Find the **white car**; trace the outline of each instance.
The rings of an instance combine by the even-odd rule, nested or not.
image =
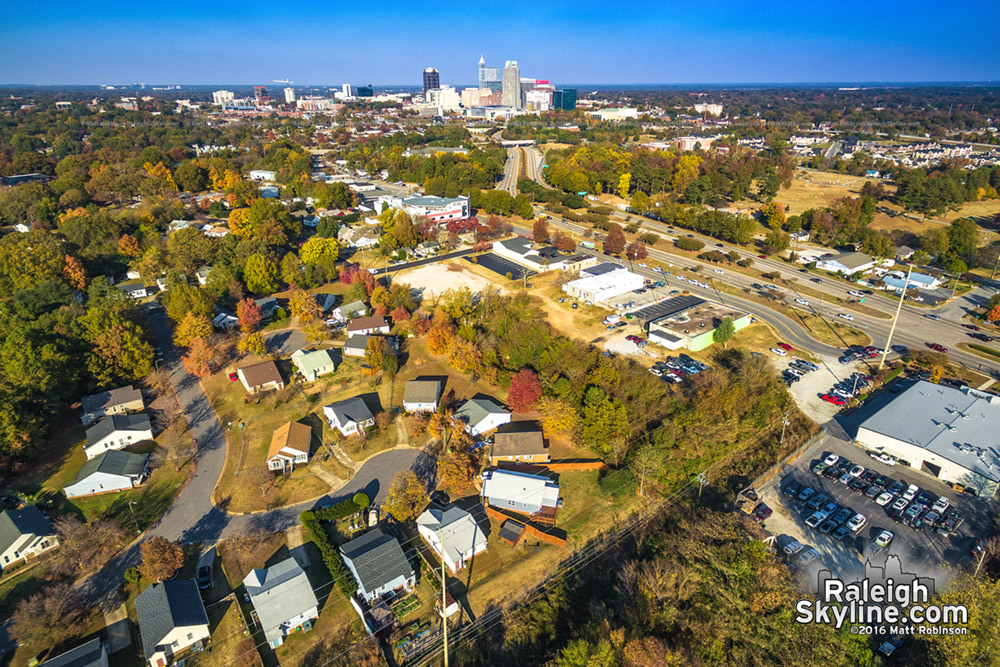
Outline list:
[[[699,281],[693,278],[692,278],[688,280],[689,283],[697,285],[699,284]]]
[[[867,523],[866,517],[863,514],[857,513],[846,523],[846,527],[853,532],[856,533],[862,529]]]
[[[947,510],[950,505],[949,499],[941,495],[935,502],[932,507],[932,511],[942,514]]]
[[[907,506],[908,502],[905,498],[900,497],[892,504],[891,509],[895,511],[901,511]]]
[[[866,296],[864,293],[856,290],[852,290],[847,293],[851,296],[862,298]]]
[[[845,320],[850,321],[854,321],[855,318],[851,315],[846,313],[838,313],[837,316]]]
[[[720,269],[716,268],[717,269],[713,269],[713,272],[720,275],[724,275],[724,271]]]
[[[888,504],[893,500],[894,496],[890,493],[886,491],[879,494],[875,500],[876,503],[881,506],[884,506]]]
[[[835,395],[846,400],[854,398],[854,396],[852,393],[839,389],[835,389],[831,392]]]
[[[838,481],[842,484],[846,485],[854,479],[850,474],[845,472],[840,477]]]
[[[840,457],[837,455],[831,453],[824,458],[823,462],[827,467],[835,465],[839,461]]]
[[[813,548],[809,548],[798,555],[797,559],[800,566],[807,566],[819,557],[818,552]]]
[[[809,302],[807,300],[800,298],[796,298],[795,301],[798,304],[805,306],[809,306]]]
[[[799,541],[793,540],[783,548],[783,552],[788,556],[792,556],[802,551],[805,547]]]
[[[782,349],[773,347],[769,351],[774,354],[782,357],[786,356],[786,352]]]
[[[645,263],[640,263],[639,266],[645,268],[647,267],[647,264]]]
[[[884,548],[888,547],[894,538],[894,534],[890,531],[886,530],[882,530],[874,540],[874,545],[880,548]]]
[[[806,374],[799,369],[793,368],[787,368],[784,372],[790,375],[801,378]]]
[[[902,496],[906,501],[912,501],[919,492],[920,490],[918,486],[911,483],[904,492]]]
[[[870,455],[873,459],[883,463],[891,466],[896,465],[897,461],[893,458],[883,453],[871,453]]]
[[[662,273],[663,271],[663,269],[659,267],[653,267],[651,270],[658,273]]]
[[[849,474],[853,477],[857,478],[861,476],[866,470],[863,466],[855,465],[850,469]]]

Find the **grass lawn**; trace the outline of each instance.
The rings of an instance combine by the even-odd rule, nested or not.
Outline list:
[[[69,410],[63,415],[60,423],[51,437],[42,443],[34,459],[36,464],[10,481],[15,490],[31,493],[41,490],[50,493],[57,493],[73,480],[87,458],[82,448],[86,441],[86,428],[80,423],[76,410]]]
[[[232,665],[250,666],[263,664],[253,639],[246,626],[239,604],[231,599],[207,611],[211,638],[206,650],[197,657],[195,664],[201,667],[228,667]]]

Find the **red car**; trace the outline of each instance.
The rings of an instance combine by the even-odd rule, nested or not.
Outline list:
[[[237,381],[238,379],[238,373],[236,372],[230,372],[228,376],[230,381]]]
[[[979,327],[977,325],[969,324],[964,324],[963,327],[969,330],[975,331],[979,331]]]
[[[931,349],[937,352],[943,353],[947,353],[948,349],[939,344],[935,343],[929,343],[928,346]]]
[[[828,394],[824,394],[820,396],[822,400],[837,406],[844,406],[847,402],[842,398],[834,395]]]
[[[767,256],[765,255],[758,255],[758,258],[763,259],[767,259]]]
[[[782,349],[786,350],[787,351],[792,351],[793,347],[792,346],[788,344],[783,342],[779,342],[777,345]]]

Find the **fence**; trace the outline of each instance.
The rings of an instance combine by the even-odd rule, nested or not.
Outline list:
[[[551,528],[547,529],[536,526],[528,521],[524,515],[519,516],[507,513],[486,505],[485,510],[489,517],[501,522],[511,519],[525,525],[525,533],[545,542],[566,548],[567,544],[566,538],[560,535],[562,531]]]

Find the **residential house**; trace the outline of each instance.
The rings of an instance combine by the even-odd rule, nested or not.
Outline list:
[[[336,428],[345,436],[349,436],[363,432],[364,428],[374,424],[374,416],[361,396],[355,396],[323,407],[324,414],[332,428]]]
[[[171,221],[168,225],[168,234],[182,230],[190,227],[192,223],[189,221],[176,219]]]
[[[355,301],[335,308],[332,312],[332,316],[336,319],[342,322],[347,322],[353,319],[367,315],[368,309],[365,303],[361,301]]]
[[[212,267],[208,266],[200,266],[195,273],[195,276],[200,286],[206,286],[208,278]]]
[[[19,510],[7,510],[0,513],[0,568],[5,569],[17,562],[38,555],[58,546],[58,540],[49,522],[36,506],[28,506]]]
[[[63,489],[67,498],[71,498],[132,489],[142,484],[147,476],[148,455],[114,450],[109,450],[85,462],[72,482]]]
[[[146,286],[141,279],[134,279],[120,282],[115,286],[136,300],[147,297],[149,294]]]
[[[248,393],[255,394],[265,391],[284,389],[284,382],[276,365],[273,361],[266,361],[242,368],[237,371],[240,380]]]
[[[279,308],[279,304],[275,298],[270,296],[256,299],[254,301],[261,311],[262,318],[266,320],[273,318],[276,312]]]
[[[483,473],[483,487],[481,493],[484,502],[498,509],[525,514],[544,523],[554,523],[556,510],[559,505],[559,484],[545,476],[504,469],[495,469]]]
[[[217,308],[216,314],[212,321],[213,327],[223,330],[229,330],[239,326],[239,320],[237,316],[229,312]]]
[[[164,667],[174,663],[176,657],[185,651],[209,639],[209,622],[199,590],[194,579],[174,579],[152,584],[135,598],[135,606],[143,651],[150,667]]]
[[[550,461],[550,455],[541,431],[537,429],[519,430],[509,430],[505,427],[494,434],[490,454],[490,464],[494,466],[507,462],[538,464],[543,464]]]
[[[446,509],[427,509],[417,519],[417,531],[453,573],[457,573],[477,554],[484,552],[487,547],[487,535],[482,531],[472,515],[463,509],[453,506]]]
[[[441,392],[441,380],[424,380],[416,379],[407,381],[404,386],[403,407],[406,412],[436,412]]]
[[[335,307],[338,300],[339,300],[339,296],[335,294],[313,294],[314,298],[317,304],[323,313],[328,313]]]
[[[312,437],[312,430],[308,425],[297,422],[289,422],[274,430],[266,461],[269,470],[289,473],[293,471],[296,464],[304,464],[308,462]]]
[[[391,325],[387,318],[379,316],[369,316],[356,318],[350,321],[347,326],[347,330],[348,336],[357,335],[383,334],[384,335],[390,333]]]
[[[385,339],[389,350],[394,354],[397,352],[397,343],[395,338],[390,336],[350,335],[344,343],[343,353],[345,356],[358,357],[364,357],[366,352],[369,339],[374,338],[381,337]]]
[[[215,225],[206,224],[201,228],[204,235],[213,238],[222,238],[228,235],[230,231],[228,227]]]
[[[84,448],[88,461],[105,452],[112,450],[119,450],[141,441],[153,439],[152,426],[148,415],[141,413],[139,414],[113,415],[105,417],[86,430],[87,443]]]
[[[13,225],[14,231],[21,233],[27,233],[30,231],[30,227],[27,223],[19,222]]]
[[[255,609],[267,643],[273,648],[281,646],[289,635],[296,632],[311,630],[313,621],[317,619],[319,614],[317,599],[307,576],[294,558],[289,558],[268,568],[252,570],[243,581],[246,591]]]
[[[330,350],[314,350],[308,351],[300,349],[291,354],[291,360],[293,364],[304,377],[306,381],[315,381],[318,377],[332,373],[336,370],[336,365]]]
[[[358,595],[370,603],[385,594],[402,590],[409,593],[415,586],[415,572],[411,563],[405,556],[399,542],[396,538],[382,533],[377,527],[347,542],[339,548],[345,564],[358,584]]]
[[[455,413],[455,417],[466,423],[466,431],[472,435],[477,436],[511,422],[511,412],[491,399],[484,397],[478,397],[465,401]]]
[[[846,252],[834,257],[821,259],[816,262],[816,268],[849,276],[858,273],[867,273],[881,263],[889,266],[893,265],[893,260],[888,260],[879,261],[864,253],[858,252]]]
[[[905,245],[900,245],[895,250],[895,258],[902,261],[907,260],[915,253],[915,249]]]
[[[84,425],[88,425],[108,415],[126,414],[140,411],[144,409],[143,397],[140,390],[130,385],[83,397],[81,401],[83,412],[81,419]]]
[[[441,245],[438,241],[426,241],[417,245],[414,250],[414,254],[419,257],[428,257],[437,253],[441,249]]]
[[[353,248],[371,248],[376,246],[380,243],[381,237],[381,228],[375,228],[366,229],[358,227],[351,227],[344,225],[338,231],[338,241],[348,245]]]
[[[276,176],[276,172],[271,170],[251,170],[249,174],[249,179],[255,181],[273,181]]]
[[[108,652],[108,646],[97,637],[90,641],[43,662],[37,667],[108,667],[109,663]]]

